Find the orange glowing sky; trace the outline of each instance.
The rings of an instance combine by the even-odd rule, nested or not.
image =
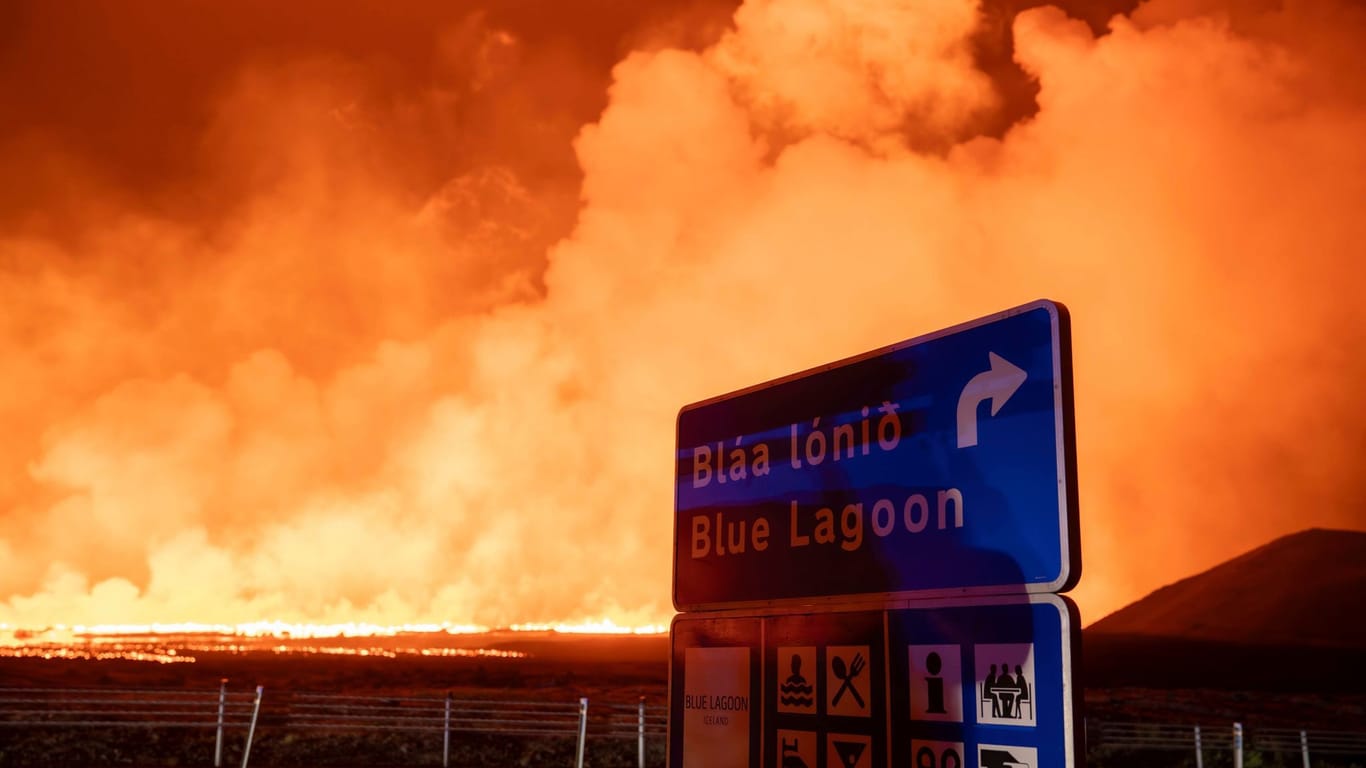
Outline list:
[[[0,7],[0,408],[0,624],[299,621],[503,625],[607,618],[626,626],[668,620],[674,414],[681,405],[1047,296],[1072,310],[1084,575],[1075,594],[1087,623],[1159,586],[1307,526],[1366,529],[1366,354],[1366,7],[1357,0],[1074,2],[1062,9],[1001,0],[839,0],[474,2],[330,3],[9,0]]]

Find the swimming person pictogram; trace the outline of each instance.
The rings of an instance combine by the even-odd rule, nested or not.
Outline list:
[[[779,700],[781,704],[790,707],[803,709],[812,707],[814,700],[814,687],[802,674],[802,655],[793,652],[790,663],[790,673],[786,679],[780,686],[780,695]]]

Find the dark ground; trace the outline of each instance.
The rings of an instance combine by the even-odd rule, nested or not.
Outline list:
[[[403,656],[398,658],[308,655],[196,653],[197,663],[163,665],[128,661],[45,660],[0,658],[0,688],[136,688],[216,691],[222,678],[239,694],[264,685],[263,716],[251,756],[252,766],[441,765],[441,743],[430,736],[397,733],[301,734],[270,727],[269,706],[300,692],[365,696],[421,696],[574,703],[586,696],[597,712],[608,704],[666,704],[668,637],[577,636],[519,633],[480,639],[481,647],[525,653],[525,658]],[[1366,655],[1279,647],[1232,647],[1216,644],[1185,644],[1134,637],[1084,637],[1080,670],[1088,720],[1196,724],[1223,729],[1238,721],[1250,728],[1305,728],[1317,731],[1366,731]],[[0,728],[0,766],[113,765],[212,765],[213,732],[185,729],[168,733],[132,730]],[[573,765],[573,738],[498,738],[466,735],[453,740],[452,765]],[[635,765],[635,741],[589,738],[588,764],[602,767]],[[1098,755],[1091,758],[1090,766],[1183,765],[1184,756],[1167,754],[1157,763],[1152,756]],[[240,759],[240,734],[228,740],[224,765],[236,765]],[[649,765],[663,765],[662,739],[652,739]],[[1221,758],[1211,754],[1204,765],[1215,768]],[[1283,764],[1263,758],[1264,767]]]

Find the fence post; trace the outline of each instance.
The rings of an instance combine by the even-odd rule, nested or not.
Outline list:
[[[583,768],[584,764],[588,703],[588,697],[581,697],[579,701],[579,718],[577,750],[575,768]]]
[[[257,685],[256,692],[251,719],[241,762],[241,768],[247,768],[251,748],[257,723],[262,698],[263,686]]]
[[[1194,726],[1194,735],[1196,758],[1196,768],[1203,768],[1202,740],[1200,727],[1198,724]]]
[[[645,724],[646,711],[645,696],[640,696],[638,706],[638,768],[645,768],[646,759]]]
[[[217,724],[216,739],[214,757],[214,764],[215,768],[221,768],[222,758],[222,750],[224,734],[224,723],[225,711],[226,689],[227,678],[222,678],[220,682],[220,692],[217,715]]]
[[[445,701],[445,707],[443,731],[443,755],[442,764],[443,768],[448,768],[449,764],[450,738],[450,726],[452,702],[452,695],[448,692]]]
[[[1310,760],[1307,734],[1307,730],[1300,730],[1300,742],[1303,768],[1310,768]]]
[[[1234,768],[1243,768],[1243,749],[1244,745],[1243,732],[1243,725],[1238,722],[1233,723],[1234,755]]]

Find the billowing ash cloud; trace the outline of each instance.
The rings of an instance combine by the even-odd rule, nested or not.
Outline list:
[[[211,17],[173,41],[157,16],[73,21],[21,6],[1,81],[27,117],[0,138],[0,155],[25,183],[0,197],[0,411],[9,435],[0,448],[0,623],[258,620],[511,623],[609,616],[624,624],[662,620],[669,612],[673,416],[683,404],[1046,296],[1073,311],[1085,574],[1077,596],[1088,621],[1153,588],[1287,532],[1311,526],[1366,528],[1366,492],[1354,466],[1366,445],[1360,256],[1366,237],[1365,11],[1327,0],[1284,7],[1154,0],[1110,21],[1103,34],[1051,7],[1023,11],[997,36],[1001,12],[962,3],[752,0],[737,9],[682,3],[622,18],[590,4],[558,21],[501,9],[419,12],[372,27],[370,18],[264,22]],[[23,58],[58,36],[88,57],[149,49],[110,61]],[[1010,38],[1018,70],[983,44]],[[110,45],[122,33],[146,47]]]

